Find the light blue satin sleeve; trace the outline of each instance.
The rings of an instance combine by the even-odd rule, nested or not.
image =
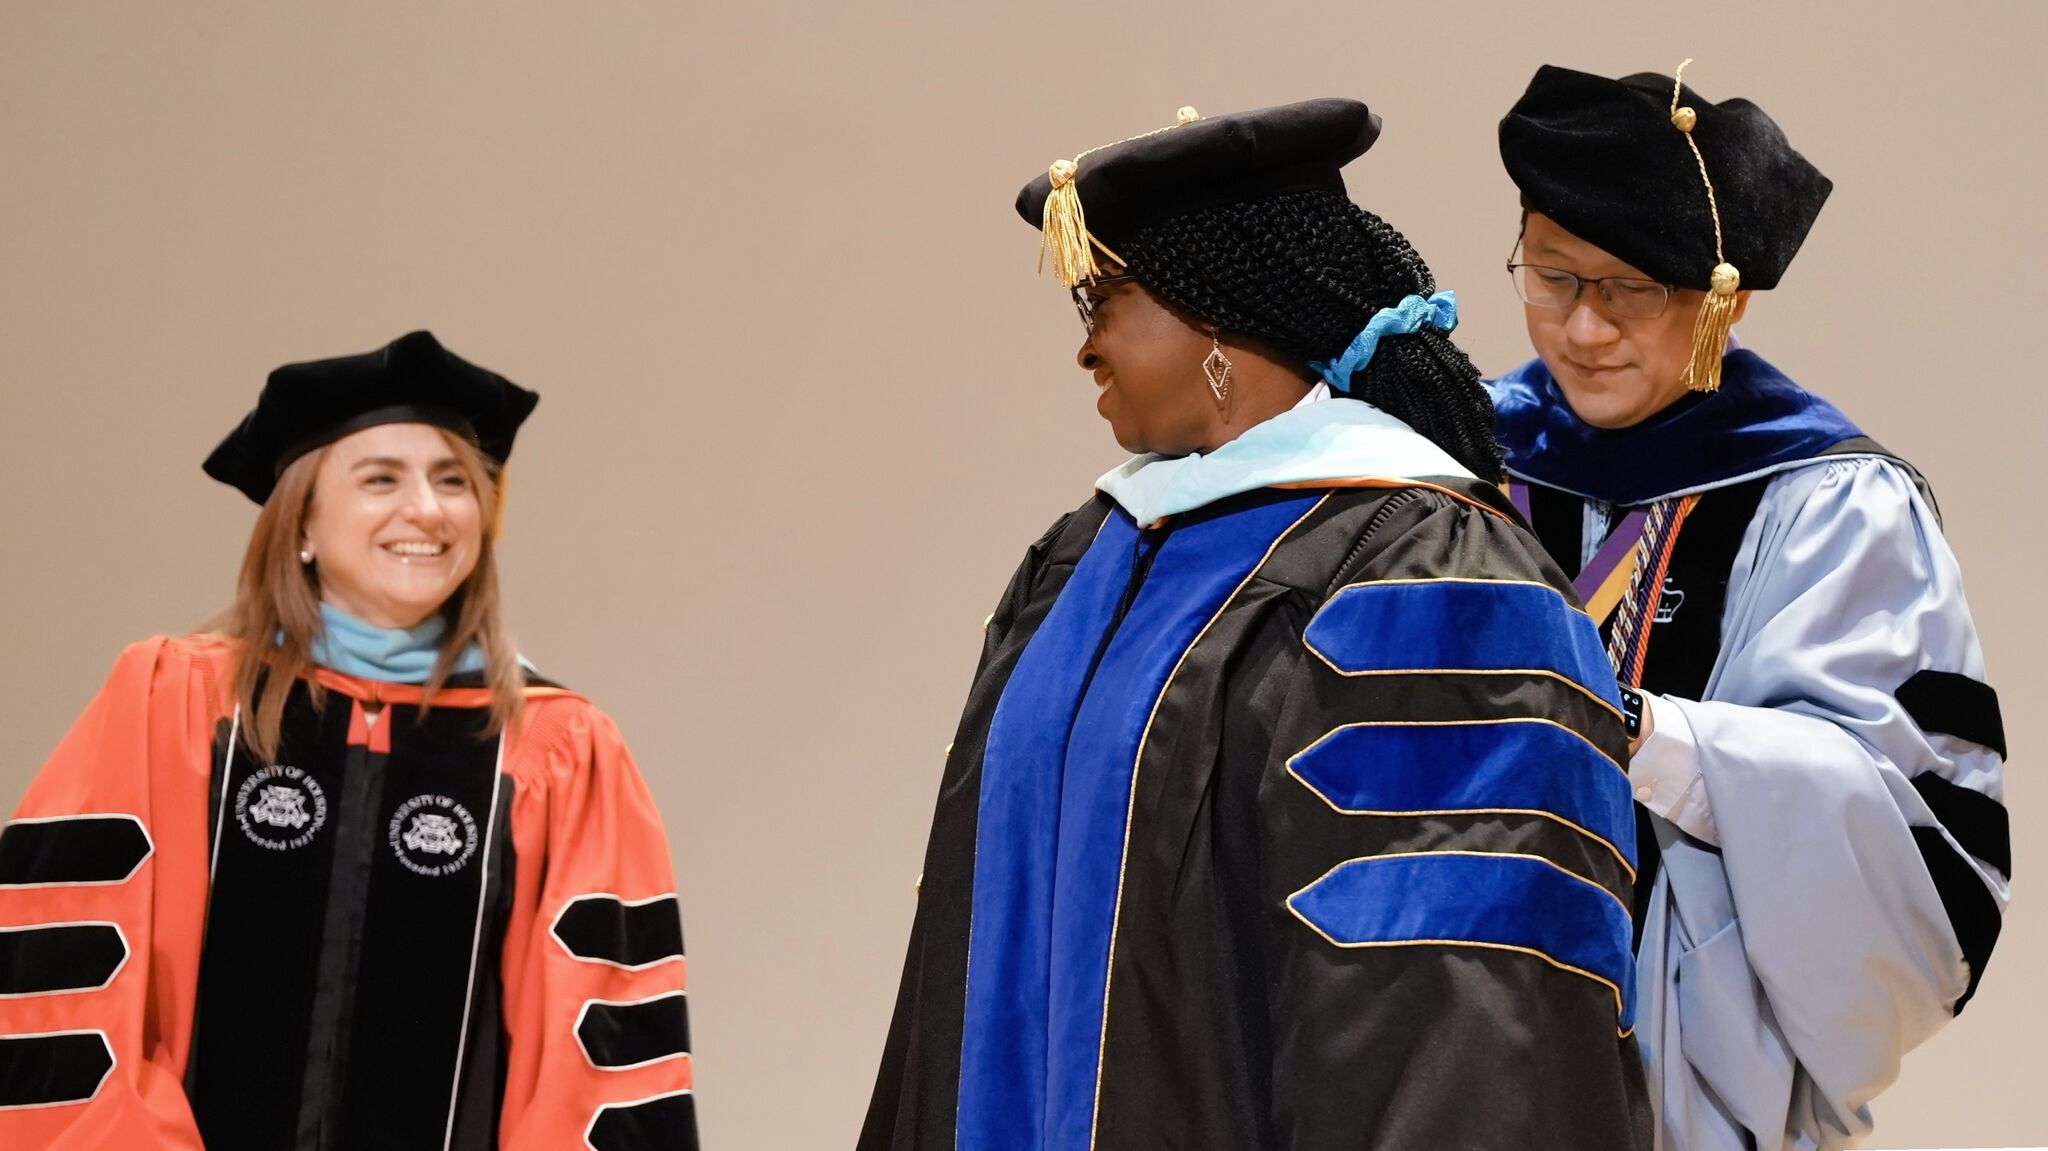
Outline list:
[[[1646,922],[1640,962],[1645,1011],[1641,1036],[1660,1113],[1659,1146],[1696,1151],[1744,1146],[1745,1131],[1761,1149],[1846,1146],[1871,1131],[1870,1101],[1897,1077],[1903,1055],[1943,1026],[1968,983],[1968,966],[1911,829],[1941,826],[1909,779],[1926,771],[1997,800],[2004,794],[2000,756],[1985,746],[1921,731],[1893,693],[1916,672],[1928,668],[1985,680],[1984,660],[1953,554],[1908,473],[1881,457],[1823,461],[1781,474],[1767,490],[1735,563],[1724,614],[1723,646],[1702,701],[1673,700],[1691,727],[1721,850],[1658,826],[1665,858]],[[2003,910],[2007,883],[1993,867],[1970,861]]]

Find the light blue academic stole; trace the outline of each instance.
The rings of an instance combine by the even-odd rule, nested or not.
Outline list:
[[[310,647],[314,663],[357,678],[396,683],[425,683],[431,675],[448,622],[437,613],[411,628],[380,628],[362,621],[323,601],[320,605],[322,628]],[[481,671],[487,664],[480,646],[473,644],[459,655],[452,669],[453,674]]]

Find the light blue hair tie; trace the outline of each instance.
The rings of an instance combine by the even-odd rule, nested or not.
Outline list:
[[[1382,337],[1414,333],[1426,325],[1448,333],[1458,324],[1455,291],[1445,290],[1426,298],[1411,294],[1394,306],[1382,309],[1373,316],[1340,356],[1331,361],[1310,361],[1309,365],[1337,392],[1349,393],[1352,376],[1370,361]]]

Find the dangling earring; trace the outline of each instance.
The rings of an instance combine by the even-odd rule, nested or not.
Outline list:
[[[1227,406],[1231,388],[1234,365],[1220,347],[1220,332],[1212,327],[1212,350],[1202,363],[1203,373],[1215,397],[1220,412]]]

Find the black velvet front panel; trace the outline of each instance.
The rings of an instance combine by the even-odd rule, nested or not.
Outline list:
[[[238,745],[218,786],[213,896],[201,969],[197,1032],[188,1089],[208,1148],[432,1148],[493,1146],[502,1049],[498,969],[512,857],[507,824],[512,786],[498,774],[498,739],[481,737],[481,712],[443,707],[422,722],[415,707],[388,706],[377,722],[388,726],[389,754],[347,744],[352,701],[331,696],[324,714],[315,711],[302,688],[291,697],[278,762],[260,764]]]

